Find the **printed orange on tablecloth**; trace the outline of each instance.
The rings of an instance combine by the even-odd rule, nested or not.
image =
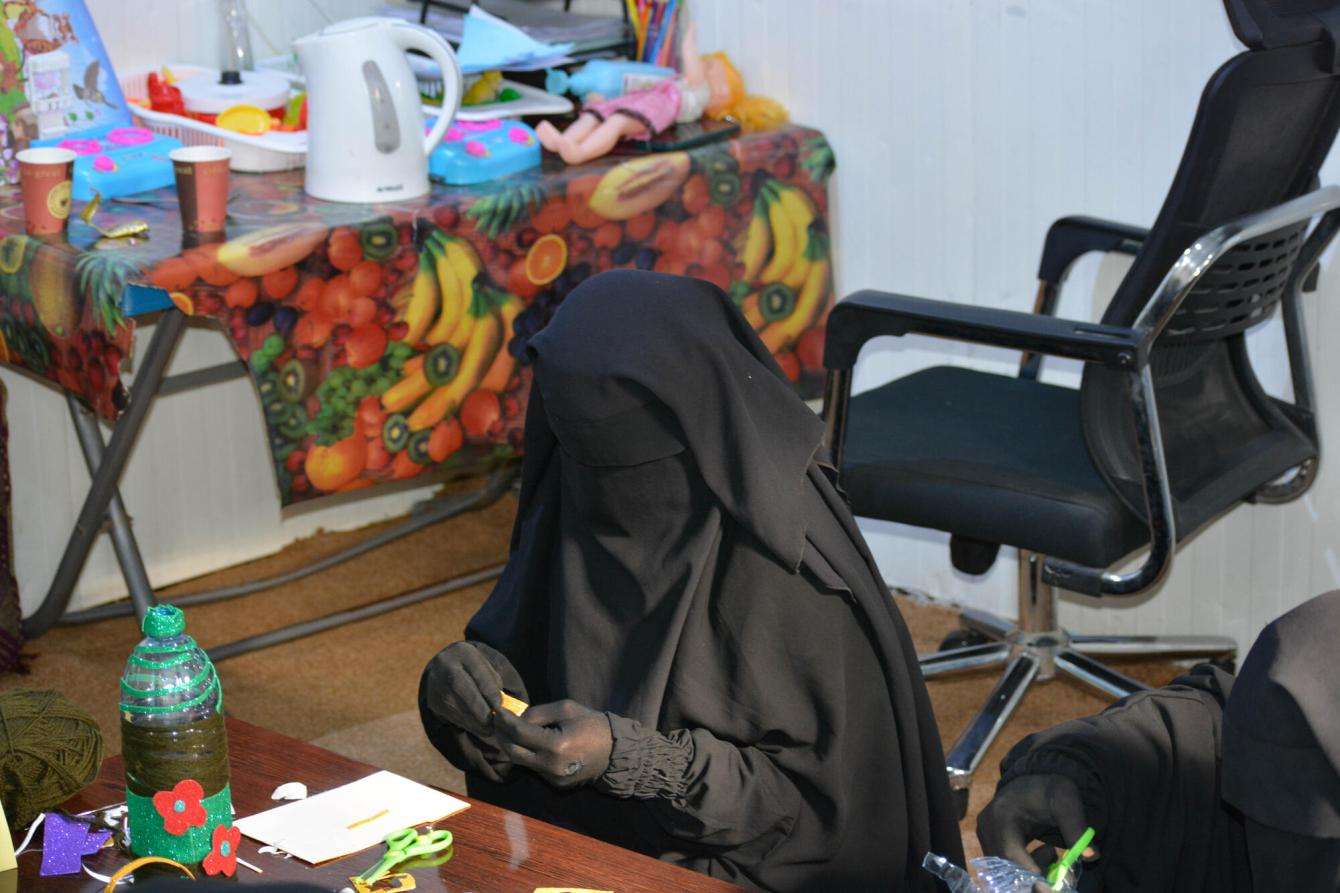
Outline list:
[[[124,287],[162,289],[182,309],[221,325],[250,369],[262,403],[283,503],[415,476],[434,468],[473,473],[519,454],[529,376],[524,349],[575,285],[599,271],[628,266],[702,278],[727,290],[804,397],[820,392],[824,321],[833,301],[826,185],[834,165],[832,150],[817,131],[790,126],[692,150],[648,156],[613,156],[576,169],[556,164],[474,188],[435,188],[425,201],[371,207],[310,201],[301,190],[302,172],[234,176],[227,241],[181,249],[179,224],[171,190],[146,195],[151,204],[108,203],[98,219],[105,227],[136,218],[150,222],[150,240],[95,248],[96,232],[72,224],[69,245],[50,245],[25,237],[15,187],[0,193],[0,330],[9,363],[46,377],[88,401],[103,417],[115,417],[123,402],[118,366],[130,348],[132,321],[121,315]]]

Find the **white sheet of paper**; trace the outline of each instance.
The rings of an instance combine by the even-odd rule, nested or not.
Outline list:
[[[387,771],[379,771],[355,782],[236,821],[235,825],[247,837],[278,848],[312,864],[316,864],[348,855],[382,843],[387,835],[400,829],[438,820],[468,808],[469,803]]]

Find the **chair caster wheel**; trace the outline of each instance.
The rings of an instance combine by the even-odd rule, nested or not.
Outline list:
[[[965,788],[951,788],[951,794],[956,816],[959,821],[962,821],[967,815],[969,803],[969,789]]]
[[[978,631],[965,628],[960,628],[948,634],[941,642],[939,647],[941,651],[986,644],[992,640]]]

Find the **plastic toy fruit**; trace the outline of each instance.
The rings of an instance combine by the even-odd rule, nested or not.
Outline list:
[[[246,135],[262,135],[269,132],[272,126],[271,118],[267,111],[253,105],[239,104],[230,107],[217,115],[215,123],[221,128]]]
[[[292,95],[286,104],[281,127],[285,130],[294,131],[307,130],[307,95],[305,90]]]

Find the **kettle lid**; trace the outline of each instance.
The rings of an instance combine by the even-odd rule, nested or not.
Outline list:
[[[393,25],[397,23],[396,19],[384,16],[363,16],[338,21],[330,24],[304,39],[342,35],[354,32]]]

